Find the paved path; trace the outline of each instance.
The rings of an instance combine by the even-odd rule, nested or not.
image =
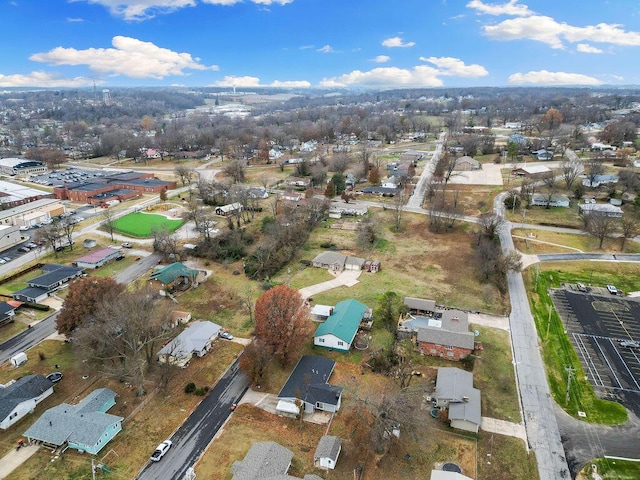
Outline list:
[[[35,445],[26,445],[18,450],[14,449],[0,459],[0,480],[4,479],[39,450],[39,446]]]
[[[414,190],[414,193],[408,199],[406,206],[412,208],[420,208],[423,202],[426,189],[427,186],[432,177],[441,154],[446,137],[446,132],[442,132],[439,136],[434,153],[429,161],[424,166],[423,170]]]
[[[316,294],[336,288],[345,286],[350,287],[360,282],[357,280],[361,274],[361,270],[355,271],[345,270],[331,280],[299,289],[300,293],[303,299],[309,298]]]
[[[489,417],[482,417],[481,429],[484,431],[498,434],[522,439],[526,444],[527,438],[526,429],[522,423],[516,423]]]

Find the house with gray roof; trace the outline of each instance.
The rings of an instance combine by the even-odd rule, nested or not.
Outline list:
[[[278,443],[270,441],[263,442],[254,442],[242,461],[237,461],[231,466],[232,480],[301,480],[288,474],[293,457],[293,452]],[[311,474],[304,476],[302,480],[322,480],[321,477]]]
[[[73,405],[64,403],[47,410],[42,415],[23,435],[31,442],[39,442],[54,449],[63,449],[70,448],[93,454],[97,454],[121,429],[122,417],[105,413],[115,404],[115,392],[107,388],[100,388],[93,391],[77,404]]]
[[[433,301],[408,297],[403,301],[409,312],[401,318],[398,327],[398,333],[400,337],[409,338],[416,342],[421,354],[440,357],[452,360],[460,360],[469,356],[475,349],[474,333],[469,331],[468,314],[459,310],[438,308]]]
[[[314,455],[314,465],[319,468],[328,469],[335,469],[336,463],[342,448],[342,439],[335,436],[325,435],[321,438]]]
[[[221,326],[209,321],[198,321],[192,323],[175,338],[161,349],[158,354],[158,359],[160,363],[167,363],[178,366],[185,367],[192,358],[194,354],[202,358],[210,349],[213,341],[218,337],[218,334],[221,330]]]
[[[365,262],[363,258],[346,255],[338,252],[330,251],[326,251],[317,255],[312,261],[312,266],[319,268],[325,268],[336,271],[351,270],[361,270]]]
[[[45,273],[28,281],[26,287],[13,293],[12,297],[16,300],[24,302],[31,302],[36,303],[45,299],[54,292],[73,279],[82,275],[84,269],[80,267],[67,266],[56,264],[48,264],[40,267]]]
[[[455,160],[453,171],[467,171],[478,170],[482,168],[480,163],[476,160],[469,156],[463,156]]]
[[[298,362],[277,397],[279,401],[276,407],[277,413],[285,415],[297,415],[301,412],[296,402],[302,401],[304,412],[313,413],[316,409],[332,413],[337,412],[341,405],[342,387],[330,385],[328,381],[335,367],[335,362],[327,357],[312,355],[304,355]]]
[[[43,376],[38,374],[24,376],[11,384],[0,389],[0,429],[5,430],[20,420],[28,414],[33,412],[37,404],[38,404],[53,393],[53,383]]]
[[[435,406],[443,409],[447,409],[451,427],[477,433],[481,424],[481,395],[479,390],[473,387],[473,374],[469,372],[453,367],[440,367],[438,371],[435,392],[431,395]]]

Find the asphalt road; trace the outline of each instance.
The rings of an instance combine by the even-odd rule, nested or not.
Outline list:
[[[113,279],[120,283],[127,285],[133,282],[150,270],[153,266],[157,265],[161,257],[157,254],[152,254],[145,257],[140,257],[140,260],[136,262],[122,271],[114,275]]]
[[[215,386],[180,427],[170,438],[174,445],[159,462],[150,462],[142,469],[137,480],[182,480],[187,470],[194,465],[207,448],[216,434],[232,413],[231,405],[238,402],[249,387],[249,381],[245,374],[240,371],[238,359],[229,368]],[[165,438],[158,438],[157,443],[164,442]]]
[[[0,345],[0,364],[8,360],[17,353],[22,351],[26,351],[39,343],[50,335],[56,332],[55,320],[59,312],[55,312],[30,328],[11,338]]]
[[[407,207],[416,208],[421,208],[424,198],[426,187],[430,181],[443,149],[443,145],[446,138],[446,132],[442,132],[439,136],[436,146],[435,152],[429,160],[425,164],[421,175],[414,190],[414,194],[410,196],[407,202]]]

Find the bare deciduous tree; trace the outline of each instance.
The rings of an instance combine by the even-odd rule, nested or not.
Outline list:
[[[125,292],[101,304],[95,313],[93,321],[78,328],[76,346],[96,367],[99,371],[135,383],[139,397],[145,394],[145,381],[148,371],[154,365],[158,346],[169,338],[169,312],[164,303],[159,303],[149,289],[140,291]]]
[[[603,248],[604,239],[609,238],[618,228],[619,219],[611,216],[593,213],[583,215],[584,226],[587,232],[599,240],[599,249]]]
[[[567,189],[571,189],[573,184],[582,171],[582,166],[579,160],[564,159],[561,163],[562,175]]]

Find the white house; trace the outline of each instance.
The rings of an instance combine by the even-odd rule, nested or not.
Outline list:
[[[342,439],[335,436],[325,435],[321,438],[314,455],[314,466],[325,469],[335,469],[337,460],[341,451]]]
[[[221,329],[219,325],[209,321],[198,321],[193,323],[183,331],[175,338],[161,349],[158,354],[158,359],[160,363],[168,363],[180,366],[185,367],[195,353],[199,357],[204,357],[211,347],[213,340],[216,339]]]
[[[400,184],[401,183],[399,178],[397,177],[387,177],[381,181],[381,187],[384,188],[397,188]]]
[[[222,206],[216,207],[215,211],[216,215],[222,216],[226,216],[234,214],[242,211],[243,207],[241,203],[237,202],[229,204]]]
[[[314,345],[332,350],[337,350],[347,352],[349,351],[357,333],[361,322],[369,310],[367,306],[353,299],[349,299],[337,303],[326,320],[318,326],[314,335]]]
[[[565,207],[565,208],[570,206],[570,202],[569,198],[565,195],[557,194],[552,194],[550,199],[548,195],[537,193],[531,196],[531,206],[542,206],[546,207],[548,205],[551,207]]]
[[[589,203],[579,205],[579,210],[581,214],[586,215],[592,214],[597,215],[613,217],[622,217],[623,213],[622,209],[617,206],[609,204],[593,204]]]
[[[5,430],[33,411],[38,404],[53,393],[53,383],[42,375],[28,375],[21,378],[12,384],[4,388],[0,389],[0,428]]]

